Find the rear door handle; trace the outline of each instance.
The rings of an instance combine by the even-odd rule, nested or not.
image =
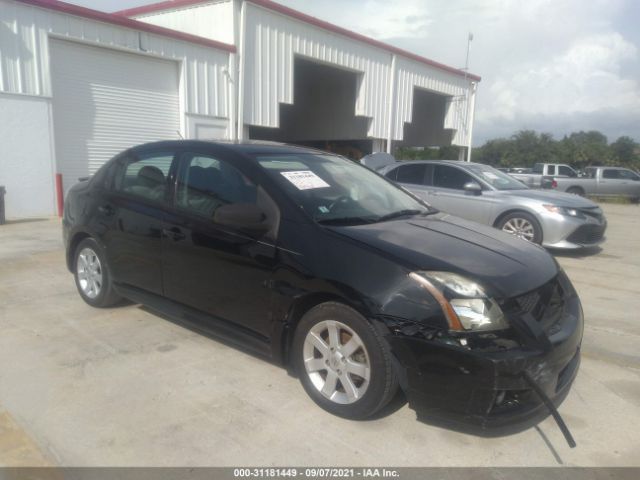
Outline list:
[[[163,229],[162,232],[163,236],[170,238],[176,241],[182,240],[186,238],[186,235],[177,227],[172,227],[174,228],[167,229]]]
[[[103,214],[107,216],[110,216],[114,214],[114,209],[111,205],[105,204],[107,205],[102,205],[98,207],[98,211]]]

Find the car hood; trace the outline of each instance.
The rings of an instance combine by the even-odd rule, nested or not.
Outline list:
[[[535,200],[545,203],[553,204],[558,206],[574,208],[598,208],[597,204],[586,198],[576,195],[567,193],[544,190],[523,189],[523,190],[498,191],[497,193],[510,196]]]
[[[487,294],[497,298],[509,298],[532,290],[551,280],[558,272],[557,265],[553,257],[540,247],[495,229],[443,213],[439,213],[426,217],[414,216],[409,218],[364,225],[341,227],[327,227],[332,231],[373,248],[414,270],[446,271],[461,274],[482,284]]]

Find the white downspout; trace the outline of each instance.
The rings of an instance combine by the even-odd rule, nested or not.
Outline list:
[[[465,160],[469,163],[471,159],[472,143],[472,139],[473,129],[475,110],[476,92],[477,88],[477,82],[472,82],[471,91],[471,96],[469,102],[469,111],[467,128],[468,134],[467,159]]]
[[[229,122],[228,131],[230,140],[237,140],[236,116],[237,98],[238,100],[237,89],[237,72],[238,68],[237,63],[237,54],[229,54],[229,61],[227,75],[227,81],[229,86],[228,103],[228,114]]]
[[[393,126],[395,119],[395,109],[396,101],[395,103],[396,89],[396,56],[395,54],[392,55],[391,72],[391,76],[390,89],[388,103],[389,114],[388,119],[388,130],[387,139],[386,152],[390,154],[392,153],[393,130]]]
[[[237,114],[237,133],[236,138],[239,140],[244,140],[244,109],[245,85],[246,77],[245,73],[246,67],[245,52],[246,12],[247,1],[242,1],[240,16],[239,47],[238,50],[239,59],[238,64],[238,89],[237,106],[236,110]]]

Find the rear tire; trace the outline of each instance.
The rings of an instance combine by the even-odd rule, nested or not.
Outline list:
[[[373,415],[389,403],[398,390],[398,381],[393,367],[390,349],[376,328],[356,311],[339,302],[327,302],[313,308],[303,316],[298,325],[294,336],[292,352],[292,363],[307,394],[321,407],[332,414],[351,419],[364,419]]]
[[[501,230],[523,239],[537,244],[541,244],[543,239],[543,233],[540,224],[534,216],[526,212],[514,212],[507,215],[500,220],[496,226]]]
[[[92,238],[86,238],[79,243],[75,252],[73,265],[76,286],[81,297],[86,303],[94,307],[101,308],[110,307],[124,300],[113,289],[110,272],[103,251],[97,242]]]
[[[575,195],[584,196],[585,193],[583,189],[579,187],[569,187],[571,188],[567,189],[566,193],[575,194]]]

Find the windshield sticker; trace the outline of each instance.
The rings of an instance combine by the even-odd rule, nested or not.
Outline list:
[[[483,176],[492,180],[497,180],[499,177],[495,174],[492,172],[482,172]]]
[[[325,213],[329,213],[330,209],[325,206],[320,206],[317,208],[321,211],[319,212]]]
[[[331,186],[319,177],[314,172],[307,170],[303,171],[294,171],[280,172],[286,179],[294,185],[297,189],[302,190],[314,189],[330,187]]]

